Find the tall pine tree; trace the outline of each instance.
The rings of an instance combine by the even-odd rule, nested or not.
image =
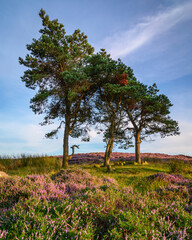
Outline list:
[[[78,129],[81,124],[85,122],[86,118],[89,114],[90,110],[87,103],[86,94],[89,89],[91,84],[85,70],[87,63],[87,57],[92,55],[94,48],[88,43],[86,35],[79,30],[75,30],[73,34],[67,36],[63,24],[60,24],[57,19],[51,21],[42,8],[39,14],[40,18],[41,16],[43,28],[39,31],[41,35],[39,39],[33,39],[31,44],[27,45],[27,49],[30,53],[26,55],[25,59],[19,58],[20,63],[28,68],[24,73],[22,80],[27,87],[37,91],[35,95],[31,100],[31,104],[30,106],[35,113],[40,114],[44,114],[44,120],[43,124],[49,124],[56,119],[60,121],[58,128],[45,135],[49,137],[55,136],[64,123],[63,152],[63,167],[68,169],[68,160],[70,159],[69,150],[69,138],[70,134],[75,135],[75,130]],[[77,131],[79,133],[84,131]]]
[[[121,60],[115,61],[109,56],[103,48],[99,53],[95,55],[90,58],[90,66],[89,64],[90,73],[96,84],[94,89],[95,93],[93,99],[95,106],[93,114],[94,115],[95,123],[100,132],[103,132],[103,139],[106,144],[104,161],[104,165],[110,169],[110,159],[114,144],[121,141],[124,136],[124,128],[123,121],[125,115],[122,108],[122,102],[123,96],[121,93],[122,88],[130,81],[135,81],[132,69],[121,62]]]

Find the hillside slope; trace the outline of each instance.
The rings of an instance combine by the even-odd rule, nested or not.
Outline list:
[[[77,163],[75,164],[88,163],[99,163],[103,162],[104,154],[104,152],[96,152],[92,153],[83,153],[75,154],[69,162],[70,164]],[[151,159],[152,160],[156,159],[164,161],[175,160],[179,160],[192,162],[192,156],[181,155],[172,155],[157,153],[143,153],[142,152],[141,157],[143,160],[147,160]],[[112,155],[111,160],[112,162],[117,160],[130,161],[134,161],[135,159],[135,154],[133,153],[129,153],[113,152]],[[60,156],[56,156],[59,158],[62,158],[61,154]]]

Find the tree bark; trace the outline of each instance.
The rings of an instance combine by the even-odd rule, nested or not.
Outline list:
[[[109,164],[113,148],[114,138],[110,138],[112,139],[108,139],[110,140],[108,141],[105,153],[104,161],[104,165],[105,167],[109,167]]]
[[[66,169],[68,168],[69,152],[69,137],[70,129],[69,124],[66,118],[65,127],[64,133],[63,146],[63,159],[62,166],[65,170]]]
[[[141,164],[141,160],[140,147],[141,142],[140,135],[140,131],[136,131],[135,136],[135,159],[138,164]]]

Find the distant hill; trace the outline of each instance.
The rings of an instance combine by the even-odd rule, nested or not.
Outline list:
[[[102,163],[103,161],[104,156],[104,152],[96,152],[92,153],[83,153],[75,154],[69,162],[71,164],[75,163],[79,164],[84,163]],[[142,153],[141,156],[142,159],[147,161],[149,160],[153,161],[157,159],[160,160],[164,161],[175,160],[179,160],[188,161],[192,162],[192,156],[188,156],[180,154],[181,155],[172,155],[157,153]],[[133,153],[129,153],[113,152],[112,154],[111,161],[113,161],[111,162],[120,160],[127,161],[134,161],[135,159],[135,154]],[[56,156],[59,158],[62,158],[61,154],[60,156]]]

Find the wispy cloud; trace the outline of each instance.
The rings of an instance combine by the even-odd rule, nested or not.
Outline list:
[[[62,154],[62,142],[63,140],[61,134],[58,139],[45,139],[44,134],[54,128],[54,126],[49,126],[44,128],[37,124],[29,123],[12,123],[8,122],[4,123],[2,128],[0,127],[1,136],[0,139],[0,155],[6,155],[26,153],[37,154]],[[162,139],[159,137],[153,142],[149,143],[143,142],[141,145],[141,151],[144,152],[164,153],[173,154],[181,154],[192,155],[191,147],[192,137],[192,133],[190,130],[192,126],[191,122],[180,119],[179,123],[181,134],[180,136],[175,136],[167,137]],[[90,134],[91,135],[91,139],[90,143],[83,143],[80,138],[78,139],[70,138],[69,140],[70,146],[74,144],[80,145],[80,149],[76,149],[76,153],[84,152],[101,152],[105,151],[104,144],[102,140],[102,134],[98,135],[95,130],[92,130]],[[130,148],[129,152],[134,152],[134,148]],[[120,151],[117,147],[113,151]],[[0,122],[0,126],[2,126],[2,122]]]
[[[6,122],[6,123],[1,121],[0,124],[3,127],[0,127],[0,131],[1,135],[0,140],[0,147],[1,151],[0,154],[4,155],[26,153],[39,153],[41,154],[46,153],[50,153],[62,149],[62,139],[58,139],[50,140],[45,138],[45,133],[55,128],[53,127],[55,126],[42,127],[39,125],[34,123],[12,122]]]
[[[178,136],[171,136],[164,138],[162,138],[158,137],[154,142],[148,143],[143,142],[141,145],[141,152],[148,152],[174,154],[181,154],[192,155],[191,143],[192,141],[192,133],[190,130],[192,129],[192,125],[191,122],[187,121],[183,121],[181,118],[179,121],[180,130],[181,134]]]
[[[46,139],[45,134],[50,131],[57,128],[56,124],[51,125],[42,127],[38,123],[34,122],[30,122],[26,123],[22,122],[8,122],[0,121],[0,155],[8,155],[25,153],[38,154],[62,154],[62,149],[63,135],[62,128],[58,135],[58,139],[54,138],[55,139]],[[102,135],[98,135],[96,131],[93,128],[90,134],[90,143],[81,142],[81,138],[69,138],[69,145],[71,146],[75,144],[80,145],[80,149],[76,150],[76,152],[86,152],[95,151],[104,151],[104,144],[102,140]]]
[[[131,53],[139,48],[144,45],[148,43],[156,37],[169,30],[179,23],[186,21],[192,18],[192,2],[189,2],[182,5],[176,6],[177,7],[167,9],[163,12],[161,12],[154,16],[149,16],[145,18],[132,29],[127,30],[120,32],[117,34],[107,38],[103,41],[106,48],[109,52],[113,58],[123,57]]]

